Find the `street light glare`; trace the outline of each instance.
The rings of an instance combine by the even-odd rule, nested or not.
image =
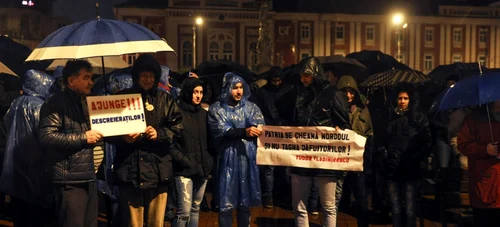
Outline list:
[[[404,19],[403,15],[398,13],[399,14],[395,14],[393,17],[393,23],[397,25],[397,24],[401,24],[402,23]]]
[[[408,24],[406,22],[403,26],[403,28],[406,28]]]
[[[198,25],[202,25],[203,23],[203,18],[199,17],[197,17],[196,20],[196,24]]]

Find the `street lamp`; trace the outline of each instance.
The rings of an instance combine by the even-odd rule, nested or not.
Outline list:
[[[398,13],[393,15],[392,20],[393,25],[395,25],[399,32],[399,35],[396,37],[397,41],[397,55],[398,61],[402,62],[401,61],[401,44],[402,32],[401,28],[403,28],[403,29],[407,27],[407,23],[404,23],[404,15],[400,13]]]
[[[196,33],[196,26],[201,26],[203,23],[203,18],[201,17],[197,17],[195,20],[195,26],[194,24],[192,28],[193,30],[193,68],[197,67],[196,66]]]

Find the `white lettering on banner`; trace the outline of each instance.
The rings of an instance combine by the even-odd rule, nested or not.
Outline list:
[[[134,133],[142,133],[146,128],[146,124],[142,98],[140,94],[128,94],[126,95],[96,96],[88,96],[87,99],[91,129],[99,131],[106,137],[110,136],[123,135]]]
[[[262,126],[263,133],[258,139],[257,160],[257,164],[262,165],[271,165],[334,170],[353,171],[363,171],[363,156],[366,138],[350,130],[337,130],[331,127],[300,127],[278,126]]]

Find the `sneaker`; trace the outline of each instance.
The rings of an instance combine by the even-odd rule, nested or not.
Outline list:
[[[271,198],[266,198],[264,202],[264,207],[268,209],[272,209],[273,207],[273,199]]]

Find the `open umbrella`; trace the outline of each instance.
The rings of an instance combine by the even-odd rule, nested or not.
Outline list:
[[[334,56],[329,56],[317,57],[321,63],[323,68],[325,71],[330,70],[334,75],[339,76],[349,75],[353,77],[360,84],[368,75],[368,69],[361,63],[357,60],[353,58],[348,58],[341,55],[332,55]]]
[[[360,87],[381,87],[394,86],[400,83],[410,83],[414,84],[423,83],[429,80],[427,76],[421,72],[413,70],[404,70],[393,69],[380,73],[372,75],[366,79],[363,83],[360,84]]]
[[[431,80],[430,82],[444,86],[446,85],[446,80],[449,76],[453,74],[458,75],[461,80],[467,78],[471,77],[471,76],[480,74],[480,71],[487,71],[486,67],[480,67],[478,63],[466,63],[458,62],[453,64],[443,65],[438,66],[428,74]]]
[[[105,72],[110,72],[119,69],[125,68],[129,66],[127,62],[124,61],[121,56],[108,56],[104,58]],[[84,59],[86,60],[92,65],[94,74],[99,74],[103,72],[102,65],[102,61],[101,57],[93,57],[92,58],[88,58]],[[59,66],[65,66],[67,61],[70,59],[58,59],[56,60],[55,60],[48,66],[46,70],[54,70]]]
[[[1,62],[0,63],[0,73],[7,74],[18,77],[19,76],[15,73],[5,65]]]
[[[141,25],[124,21],[105,19],[96,19],[68,25],[57,30],[46,37],[29,56],[26,61],[53,59],[78,59],[103,56],[115,56],[134,53],[151,53],[163,51],[174,51],[166,42],[151,31]]]
[[[473,76],[458,82],[448,88],[440,94],[431,107],[431,109],[435,109],[439,111],[470,106],[481,105],[500,100],[500,92],[497,90],[500,85],[500,73],[496,72],[488,72],[477,76]],[[492,135],[491,121],[488,106],[486,104],[486,109],[488,113],[488,117],[490,122],[490,131]],[[493,134],[492,139],[493,141]]]
[[[0,61],[15,74],[10,75],[17,75],[23,77],[25,72],[30,69],[42,70],[46,68],[50,62],[50,61],[25,62],[25,61],[32,51],[29,47],[15,41],[8,37],[4,36],[0,36]]]
[[[433,107],[434,108],[439,111],[449,109],[486,104],[495,101],[500,100],[500,92],[497,90],[500,86],[500,73],[496,72],[488,72],[477,76],[473,76],[458,82],[442,92],[434,102]]]
[[[355,59],[365,66],[368,70],[369,75],[380,73],[392,69],[411,70],[411,68],[399,62],[393,57],[380,51],[370,50],[363,50],[359,52],[354,52],[345,56],[348,58],[353,58]]]
[[[235,73],[240,76],[249,84],[253,82],[257,79],[256,75],[252,72],[246,66],[224,59],[220,59],[222,60],[204,61],[194,69],[192,71],[198,75],[200,80],[204,81],[208,85],[212,91],[210,103],[216,100],[222,88],[222,82],[225,74],[229,72]]]

